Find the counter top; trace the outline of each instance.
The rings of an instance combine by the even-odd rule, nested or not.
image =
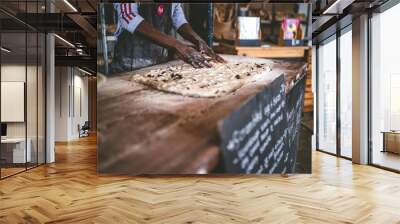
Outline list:
[[[306,63],[301,62],[275,61],[264,59],[235,56],[224,56],[227,60],[238,61],[247,61],[268,63],[272,69],[269,75],[259,82],[246,85],[235,92],[218,98],[196,98],[161,92],[130,81],[132,75],[164,66],[182,63],[181,61],[174,61],[164,64],[122,74],[120,76],[108,78],[98,89],[98,172],[135,175],[142,174],[183,174],[206,173],[211,171],[217,166],[219,157],[217,123],[228,115],[237,107],[253,96],[264,88],[277,77],[284,73],[287,90],[291,88],[291,84],[299,75],[305,73]]]

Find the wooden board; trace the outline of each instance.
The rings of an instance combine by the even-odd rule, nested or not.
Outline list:
[[[226,96],[215,98],[196,98],[161,92],[130,81],[132,75],[169,65],[175,65],[184,62],[176,61],[135,71],[131,73],[124,73],[117,77],[109,78],[98,88],[98,169],[101,172],[108,172],[135,175],[140,174],[182,174],[205,173],[209,172],[214,168],[218,161],[219,152],[218,147],[217,122],[229,114],[237,107],[260,91],[281,74],[285,75],[286,88],[290,88],[292,81],[306,70],[305,63],[298,62],[278,61],[235,56],[225,56],[226,60],[239,61],[247,61],[269,63],[272,69],[271,73],[259,82],[250,84],[241,88],[237,91]]]
[[[307,49],[310,47],[304,46],[295,46],[291,47],[283,46],[258,47],[249,47],[237,46],[221,43],[215,50],[220,53],[226,54],[230,54],[242,56],[256,57],[269,58],[303,58]]]

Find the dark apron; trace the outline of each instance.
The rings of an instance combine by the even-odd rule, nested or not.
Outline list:
[[[172,54],[168,54],[168,50],[154,43],[150,40],[136,32],[132,33],[124,29],[118,37],[114,52],[114,60],[117,65],[116,72],[129,71],[153,65],[165,62],[169,60]],[[171,4],[141,3],[138,8],[139,13],[144,19],[144,20],[152,25],[156,29],[163,33],[170,35],[172,30],[171,11]],[[162,10],[158,7],[163,7],[163,10]]]

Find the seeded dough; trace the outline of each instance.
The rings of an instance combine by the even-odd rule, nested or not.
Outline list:
[[[225,63],[212,63],[213,67],[196,69],[187,64],[152,70],[144,74],[136,74],[132,76],[132,81],[146,85],[158,90],[193,97],[218,97],[235,91],[247,83],[256,81],[262,75],[271,70],[269,66],[264,63],[238,62],[229,62]]]

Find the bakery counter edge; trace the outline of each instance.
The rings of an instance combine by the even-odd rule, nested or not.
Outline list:
[[[283,74],[285,78],[286,92],[290,91],[296,80],[307,72],[306,62],[287,60],[272,60],[239,56],[225,56],[225,60],[238,62],[247,61],[266,63],[270,66],[271,70],[263,79],[246,85],[234,92],[220,97],[212,98],[198,98],[163,92],[131,81],[132,75],[150,70],[183,63],[179,61],[174,61],[104,79],[98,87],[98,159],[97,168],[100,173],[107,173],[131,175],[154,174],[201,174],[213,172],[218,166],[220,157],[217,126],[219,121],[226,117],[234,110],[265,88],[277,77]]]

